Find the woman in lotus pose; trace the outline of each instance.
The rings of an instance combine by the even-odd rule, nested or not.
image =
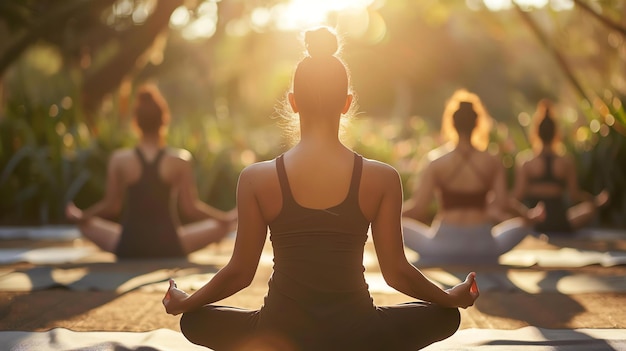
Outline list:
[[[544,221],[536,224],[534,228],[536,232],[548,235],[569,234],[589,223],[594,217],[597,212],[597,208],[605,204],[608,199],[608,194],[605,190],[595,197],[588,193],[581,191],[578,184],[576,168],[573,160],[569,155],[558,153],[558,146],[560,141],[550,102],[542,99],[538,104],[534,115],[530,136],[534,154],[530,157],[524,157],[522,153],[518,158],[514,188],[514,202],[522,211],[528,206],[533,206],[540,202],[545,203],[546,217]],[[569,205],[575,203],[574,207]]]
[[[323,27],[304,34],[308,55],[299,62],[293,78],[293,92],[288,94],[288,100],[300,123],[300,140],[295,146],[273,160],[254,164],[244,169],[239,178],[237,194],[239,222],[232,259],[208,283],[191,295],[177,288],[172,280],[163,301],[167,312],[174,315],[182,313],[181,330],[191,342],[218,350],[415,350],[448,337],[456,331],[460,322],[459,308],[471,307],[478,295],[473,272],[463,282],[447,290],[440,289],[407,261],[403,251],[401,222],[402,190],[398,173],[389,165],[362,157],[341,143],[338,136],[341,115],[347,113],[352,104],[346,67],[336,55],[338,44],[333,30]],[[274,254],[274,267],[264,305],[256,311],[216,305],[216,302],[234,294],[250,284],[255,274],[269,227]],[[392,306],[375,306],[364,278],[363,254],[370,224],[381,271],[387,283],[399,291],[421,301]]]
[[[521,213],[522,217],[505,220],[494,226],[494,222],[509,217],[509,205],[504,168],[499,158],[486,152],[491,121],[478,96],[465,90],[455,92],[447,104],[443,116],[442,133],[450,142],[451,148],[442,147],[431,153],[412,197],[405,203],[403,224],[405,245],[420,254],[419,264],[461,263],[497,263],[499,256],[509,251],[530,233],[530,223],[539,219],[542,214],[542,206]],[[435,196],[438,200],[438,210],[431,227],[424,224],[428,210]]]
[[[114,253],[120,258],[153,257],[169,257],[184,256],[222,239],[228,234],[236,220],[236,211],[224,212],[199,201],[193,173],[191,154],[186,150],[167,147],[164,141],[164,135],[169,116],[167,103],[155,87],[146,85],[137,93],[134,120],[141,133],[139,141],[135,148],[118,150],[113,153],[108,165],[105,197],[84,211],[70,203],[65,210],[69,219],[78,222],[81,233],[103,250]],[[198,222],[182,225],[173,209],[178,202],[184,215]],[[116,216],[121,210],[125,198],[126,203],[120,224],[101,217]]]

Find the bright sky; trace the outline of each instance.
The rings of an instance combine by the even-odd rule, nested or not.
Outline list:
[[[326,24],[331,13],[336,15],[339,23],[347,34],[359,36],[367,31],[374,41],[385,34],[386,26],[381,18],[377,18],[377,12],[368,10],[382,7],[386,0],[291,0],[268,7],[258,7],[252,13],[248,23],[237,23],[238,32],[244,33],[250,29],[266,29],[270,27],[285,31],[306,29],[313,26]],[[217,0],[203,2],[198,11],[200,17],[192,21],[186,7],[182,6],[173,13],[170,22],[170,26],[182,29],[183,36],[189,39],[211,37],[215,32],[217,20]],[[506,10],[513,7],[513,1],[523,8],[541,8],[549,5],[555,11],[569,10],[574,7],[573,0],[465,0],[467,5],[471,9],[478,9],[486,7],[492,11]]]

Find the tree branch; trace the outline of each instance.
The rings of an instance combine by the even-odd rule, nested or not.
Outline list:
[[[513,2],[517,13],[533,32],[543,46],[550,52],[565,75],[580,96],[591,103],[592,101],[587,95],[578,80],[575,76],[569,64],[558,50],[553,46],[534,20],[528,13],[521,9],[517,3]]]
[[[621,26],[620,24],[593,10],[589,5],[584,2],[580,0],[573,0],[575,4],[579,7],[584,11],[596,18],[606,26],[614,30],[619,31],[622,35],[626,35],[626,27]]]
[[[76,0],[51,12],[20,35],[17,35],[7,46],[7,48],[0,57],[0,77],[5,73],[7,68],[31,45],[40,38],[48,31],[52,30],[60,24],[65,23],[69,18],[78,13],[85,11],[92,11],[102,9],[112,4],[115,0]]]
[[[87,113],[94,111],[105,95],[116,88],[128,73],[132,71],[136,64],[137,60],[152,44],[157,35],[168,25],[171,14],[175,9],[183,4],[183,0],[169,0],[165,1],[159,1],[152,14],[143,25],[134,27],[121,37],[120,49],[117,55],[96,71],[87,75],[84,82],[83,88],[83,105]]]

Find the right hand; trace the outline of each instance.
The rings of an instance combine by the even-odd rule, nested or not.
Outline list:
[[[476,274],[475,272],[471,272],[466,277],[465,281],[447,290],[448,295],[453,299],[451,304],[453,307],[466,308],[472,306],[480,294],[475,278]]]
[[[82,221],[83,217],[83,211],[76,206],[73,202],[70,202],[66,207],[65,212],[68,219],[74,222],[78,222]]]
[[[177,315],[186,312],[184,305],[184,303],[190,295],[182,290],[178,289],[176,284],[174,280],[170,278],[169,283],[169,287],[162,301],[163,304],[168,314]]]

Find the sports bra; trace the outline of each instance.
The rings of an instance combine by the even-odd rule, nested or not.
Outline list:
[[[539,176],[534,176],[536,177],[529,176],[529,184],[553,184],[561,187],[565,187],[566,183],[565,179],[556,177],[553,172],[553,155],[549,154],[546,154],[541,157],[544,161],[544,172]]]
[[[464,162],[459,162],[454,172],[451,173],[446,179],[446,181],[435,181],[440,190],[442,208],[447,210],[454,209],[465,209],[469,208],[484,209],[487,203],[487,193],[490,191],[489,186],[488,179],[473,163],[469,161],[469,153],[462,153]],[[446,188],[445,183],[449,182],[458,176],[460,168],[465,165],[469,166],[478,176],[483,183],[485,189],[481,189],[473,191],[464,191],[454,190]]]

